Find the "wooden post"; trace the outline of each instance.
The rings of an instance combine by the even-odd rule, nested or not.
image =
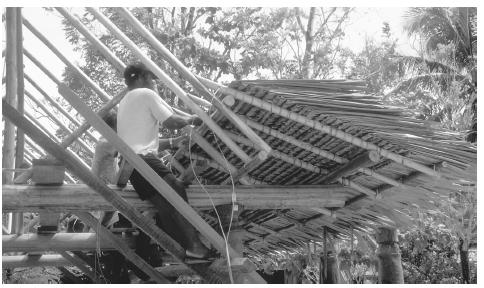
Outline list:
[[[24,112],[24,75],[23,52],[23,41],[22,24],[22,20],[21,8],[17,6],[16,11],[17,12],[16,19],[16,29],[17,35],[16,39],[17,45],[16,49],[17,69],[17,79],[18,83],[17,92],[17,109],[22,115]],[[23,164],[24,140],[24,132],[18,129],[17,134],[16,150],[15,165],[16,168],[20,168]],[[14,175],[17,176],[17,173]]]
[[[378,264],[378,275],[379,283],[384,284],[403,284],[404,282],[400,250],[398,244],[397,228],[387,227],[380,227],[377,229],[376,240],[379,245],[377,250]]]
[[[329,249],[327,241],[327,228],[325,225],[324,230],[324,248],[323,255],[320,259],[320,284],[339,284],[339,272],[337,260],[336,255],[333,248]]]
[[[6,54],[5,58],[6,64],[6,94],[5,98],[6,102],[15,108],[17,107],[18,82],[17,79],[17,57],[16,53],[18,44],[17,40],[16,17],[17,17],[16,8],[10,7],[6,7]],[[16,128],[7,118],[5,120],[2,161],[2,168],[15,168],[15,138]],[[10,184],[13,180],[13,172],[6,172],[2,171],[2,184]]]

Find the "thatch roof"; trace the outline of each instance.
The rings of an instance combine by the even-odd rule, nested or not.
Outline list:
[[[356,190],[343,196],[347,200],[344,207],[329,207],[336,217],[321,214],[317,209],[247,210],[241,215],[246,222],[245,226],[250,232],[246,240],[249,253],[263,254],[282,249],[292,249],[306,246],[309,240],[320,241],[324,225],[336,236],[348,236],[351,230],[368,232],[378,225],[406,224],[409,220],[404,211],[412,206],[431,207],[433,202],[458,188],[451,183],[463,180],[476,181],[476,147],[463,141],[460,134],[442,129],[437,124],[413,118],[411,111],[398,107],[390,107],[383,104],[379,97],[363,94],[364,84],[360,81],[330,80],[283,80],[277,81],[261,80],[256,81],[234,81],[229,87],[245,93],[321,123],[344,131],[388,150],[407,157],[417,162],[436,169],[441,173],[443,179],[436,179],[384,158],[368,167],[379,174],[403,183],[399,188],[356,170],[344,178],[379,193],[375,200]],[[245,120],[250,120],[285,135],[286,139],[274,137],[275,133],[264,132],[254,129],[276,152],[291,157],[292,163],[280,157],[270,157],[247,174],[256,183],[276,185],[297,185],[338,184],[337,180],[325,181],[325,175],[345,165],[289,143],[287,139],[292,138],[308,143],[311,147],[328,151],[349,162],[368,151],[357,146],[286,118],[237,100],[231,109]],[[219,147],[228,161],[237,168],[241,168],[244,163],[206,129],[203,135],[214,147]],[[205,184],[220,184],[229,177],[228,173],[210,167],[200,175]],[[234,126],[216,111],[213,117],[221,127],[239,136],[243,136]],[[238,139],[249,156],[257,151],[247,143]],[[194,144],[190,152],[204,156],[204,151]],[[212,212],[206,214],[207,219],[216,215]],[[183,157],[180,162],[187,163],[189,157]]]

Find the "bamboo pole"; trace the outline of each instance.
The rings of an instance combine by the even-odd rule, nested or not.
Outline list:
[[[29,91],[25,91],[25,94],[39,107],[47,114],[49,118],[68,134],[72,134],[72,131],[54,115],[53,114],[48,108],[32,95]],[[94,153],[93,149],[86,143],[79,138],[76,139],[76,140],[85,151],[92,157],[93,157]]]
[[[55,7],[55,9],[71,23],[96,49],[103,54],[106,58],[119,72],[123,72],[126,66],[123,62],[116,57],[114,53],[113,53],[95,36],[91,33],[79,19],[68,12],[66,8],[60,7]]]
[[[94,229],[99,237],[101,237],[102,242],[108,242],[114,247],[121,253],[132,263],[158,283],[171,283],[161,274],[139,256],[122,240],[118,237],[113,234],[105,227],[93,216],[87,212],[76,212],[76,215],[85,223]]]
[[[229,252],[230,257],[237,258],[242,257],[231,248],[227,246],[225,242],[219,234],[198,215],[196,211],[190,206],[157,174],[125,143],[124,143],[108,125],[84,104],[80,98],[65,85],[61,85],[59,90],[65,90],[66,100],[90,122],[125,158],[148,182],[160,192],[162,196],[202,234],[209,242],[213,244],[216,249],[222,253]],[[261,277],[253,273],[250,275],[256,283],[266,283]],[[116,193],[110,189],[109,192]],[[115,202],[111,201],[114,207]],[[129,219],[128,215],[124,215]],[[142,230],[149,235],[145,230]],[[142,225],[140,228],[143,229]]]
[[[75,211],[114,211],[113,206],[94,191],[88,186],[81,184],[70,185],[66,184],[61,186],[6,185],[2,185],[3,195],[3,210],[8,212],[15,211]],[[274,207],[280,209],[284,209],[292,207],[299,207],[321,209],[321,207],[341,207],[352,194],[347,192],[352,189],[335,185],[321,186],[306,185],[298,186],[286,186],[259,185],[255,186],[236,186],[237,202],[249,209]],[[190,205],[197,207],[213,206],[207,196],[207,192],[216,204],[232,204],[232,185],[210,185],[204,186],[192,185],[187,188],[187,194]],[[149,201],[141,201],[131,186],[120,188],[114,185],[108,186],[132,205],[139,210],[153,211],[154,207]]]
[[[74,70],[87,85],[94,90],[97,95],[101,98],[104,103],[108,101],[112,98],[104,91],[93,81],[78,67],[74,64],[68,59],[45,37],[30,23],[27,19],[23,18],[23,24],[42,42],[65,64],[70,68]]]
[[[108,201],[127,218],[158,243],[179,262],[183,262],[184,251],[180,245],[174,241],[154,224],[147,220],[141,213],[137,211],[115,192],[113,191],[97,177],[91,173],[89,169],[82,167],[72,154],[67,152],[47,137],[37,128],[20,115],[9,105],[2,99],[3,109],[2,113],[33,138],[45,149],[55,157],[65,163],[66,167],[75,172],[80,179],[103,196]],[[85,109],[94,114],[86,118],[91,119],[94,117],[96,125],[105,136],[112,132],[111,136],[117,137],[112,129],[110,128],[86,106]],[[193,269],[199,273],[202,277],[207,277],[205,268],[193,265]],[[122,155],[126,155],[126,151],[121,151]],[[137,165],[133,165],[139,172]],[[254,282],[258,279],[255,275]],[[146,163],[142,162],[147,166],[145,168],[149,169]],[[167,190],[171,188],[167,184]],[[127,159],[132,161],[132,157]],[[232,253],[230,255],[239,256]],[[156,173],[154,176],[159,177]],[[173,194],[177,193],[173,191]]]
[[[91,13],[105,26],[135,54],[159,79],[183,101],[191,111],[198,115],[208,127],[210,127],[219,138],[242,160],[246,163],[250,162],[251,158],[227,136],[226,136],[224,132],[203,110],[192,101],[185,91],[179,87],[177,83],[175,82],[139,49],[139,47],[134,43],[108,19],[101,13],[95,9],[91,8],[85,8]]]
[[[351,160],[351,161],[332,171],[330,174],[326,175],[321,179],[316,179],[313,184],[330,183],[339,178],[347,176],[355,172],[358,168],[370,166],[376,164],[373,160],[368,151],[365,151],[364,153]]]
[[[320,168],[296,158],[283,153],[276,150],[272,150],[271,155],[273,157],[281,160],[285,162],[318,174],[327,174],[328,170]],[[236,142],[243,144],[250,147],[256,148],[254,143],[248,139],[236,134],[226,131],[227,135]]]
[[[17,45],[16,49],[17,67],[17,82],[18,80],[17,89],[17,109],[20,113],[24,113],[24,77],[23,50],[23,36],[22,25],[21,21],[22,17],[21,7],[17,7],[16,10],[17,13],[16,18],[16,39]],[[16,148],[15,167],[19,167],[23,164],[24,146],[24,135],[23,131],[17,131]],[[24,215],[21,215],[22,220]]]
[[[338,181],[340,183],[343,185],[350,187],[370,197],[375,198],[376,198],[377,194],[376,192],[370,189],[360,185],[356,183],[355,182],[345,178],[339,178]]]
[[[349,160],[330,152],[313,146],[310,144],[299,140],[289,135],[284,134],[278,131],[251,120],[246,117],[239,115],[240,118],[251,127],[255,129],[291,144],[320,156],[342,164],[347,163]]]
[[[35,125],[49,137],[54,141],[58,143],[60,142],[58,138],[49,131],[36,119],[30,113],[26,112],[25,114],[29,120],[31,120]],[[81,164],[82,165],[87,168],[89,167],[77,154],[72,151],[69,152],[72,152],[73,157],[75,157]],[[65,149],[69,147],[63,147]]]
[[[98,247],[104,250],[112,250],[116,248],[110,243],[112,242],[104,241],[99,242],[99,237],[94,233],[58,233],[51,235],[42,235],[34,233],[27,233],[29,234],[17,235],[2,235],[2,252],[23,252],[46,251],[73,251],[94,250]],[[131,245],[129,246],[134,246],[134,241]]]
[[[200,77],[199,78],[203,84],[212,89],[217,89],[222,93],[231,95],[240,101],[247,103],[259,108],[310,127],[317,130],[367,150],[373,151],[377,152],[380,156],[387,158],[397,163],[434,177],[441,178],[440,174],[424,165],[416,162],[407,157],[405,157],[380,147],[372,143],[365,141],[360,138],[330,126],[322,124],[319,122],[308,118],[268,102],[246,94],[231,88],[226,87],[222,85]]]
[[[44,65],[36,58],[24,47],[23,50],[24,55],[31,61],[47,76],[57,85],[61,84],[62,82],[52,73],[47,69],[45,65]]]
[[[93,45],[119,72],[123,73],[126,66],[117,56],[93,34],[89,30],[78,18],[78,17],[71,14],[64,8],[60,7],[56,7],[59,13],[63,15],[66,19],[70,21],[73,26],[93,44]],[[196,103],[202,106],[207,108],[211,107],[211,103],[194,95],[188,94]]]
[[[251,129],[244,123],[240,119],[234,112],[229,109],[217,98],[195,77],[191,71],[187,68],[151,33],[147,29],[125,8],[116,8],[117,13],[123,18],[151,44],[164,58],[168,62],[200,93],[207,98],[212,100],[213,105],[248,138],[252,141],[258,149],[265,151],[265,156],[271,152],[271,147],[266,143]]]
[[[77,126],[81,126],[82,124],[78,121],[63,108],[39,86],[33,79],[26,74],[25,75],[24,74],[26,80],[27,79],[32,86],[39,92],[40,92],[45,99],[60,112],[69,120],[74,124]],[[86,131],[86,133],[93,141],[97,142],[97,138],[89,131]]]
[[[229,173],[229,171],[225,164],[224,166],[208,158],[202,156],[198,154],[192,153],[191,154],[187,151],[180,151],[180,155],[184,155],[184,156],[189,158],[193,161],[194,160],[198,160],[207,161],[209,166],[213,168],[222,172]],[[261,185],[266,184],[266,183],[254,179],[246,175],[246,176],[242,177],[242,178],[244,182],[241,182],[242,185]],[[246,183],[248,184],[243,184]]]
[[[17,17],[16,8],[12,7],[6,7],[6,53],[5,57],[6,67],[6,94],[5,98],[8,104],[9,104],[16,108],[17,106],[18,83],[17,78],[17,56],[16,54],[18,41],[17,40],[16,17]],[[2,168],[15,168],[15,144],[16,130],[14,125],[6,119],[5,121],[2,152]],[[8,183],[9,185],[13,180],[13,173],[9,172],[2,172],[2,184]]]
[[[2,266],[4,269],[9,268],[14,269],[12,268],[27,267],[48,267],[65,266],[69,266],[70,262],[63,257],[62,255],[58,254],[52,254],[50,255],[28,255],[6,256],[2,256]]]
[[[196,143],[214,160],[228,171],[229,171],[229,174],[233,174],[237,173],[237,168],[227,161],[222,154],[221,154],[204,138],[194,129],[188,128],[190,137],[191,141],[192,140]],[[244,176],[239,179],[240,183],[244,185],[251,185],[251,182]]]
[[[374,178],[391,185],[395,187],[399,187],[403,186],[403,183],[399,182],[394,179],[387,177],[378,173],[373,170],[366,168],[359,168],[358,171],[359,171]]]

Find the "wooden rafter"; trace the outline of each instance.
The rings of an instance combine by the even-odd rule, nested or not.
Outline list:
[[[372,143],[366,141],[341,130],[335,128],[290,111],[284,108],[231,88],[226,87],[222,85],[207,79],[199,77],[199,80],[208,87],[219,91],[226,94],[231,95],[238,100],[283,117],[310,127],[317,130],[352,144],[367,150],[374,151],[379,155],[407,167],[414,169],[431,176],[440,178],[440,173],[428,168],[427,166],[420,164],[409,158],[382,148]]]

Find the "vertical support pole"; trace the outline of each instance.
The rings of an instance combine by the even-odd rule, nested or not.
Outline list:
[[[320,284],[339,284],[339,272],[337,260],[335,252],[333,246],[330,250],[328,247],[327,238],[327,228],[325,225],[324,230],[323,239],[324,247],[323,256],[321,260],[320,271]]]
[[[15,8],[11,7],[6,7],[6,60],[6,102],[16,108],[17,108],[17,59],[16,55],[17,47],[16,18],[17,14]],[[14,124],[5,118],[4,137],[3,149],[2,168],[14,168],[15,154],[15,134],[16,130]],[[13,181],[13,172],[2,172],[2,184],[11,184]]]
[[[24,115],[24,74],[23,51],[23,40],[22,17],[21,7],[15,8],[16,12],[16,49],[17,71],[17,109],[20,114]],[[24,168],[24,150],[25,140],[24,131],[17,129],[15,158],[15,168]],[[18,234],[23,234],[24,228],[24,212],[13,213],[13,233]],[[17,177],[21,173],[15,173],[13,177]]]
[[[401,262],[401,256],[398,244],[398,238],[397,229],[392,227],[380,227],[377,229],[376,240],[379,245],[377,250],[378,264],[378,275],[379,283],[384,284],[404,284],[402,263]]]
[[[22,21],[22,17],[21,6],[16,8],[16,41],[17,45],[16,49],[17,71],[17,102],[18,104],[17,109],[20,114],[24,115],[24,75],[23,52],[23,38]],[[16,151],[15,158],[15,168],[22,168],[24,155],[24,132],[18,128],[17,133]],[[17,176],[17,172],[15,176]]]

